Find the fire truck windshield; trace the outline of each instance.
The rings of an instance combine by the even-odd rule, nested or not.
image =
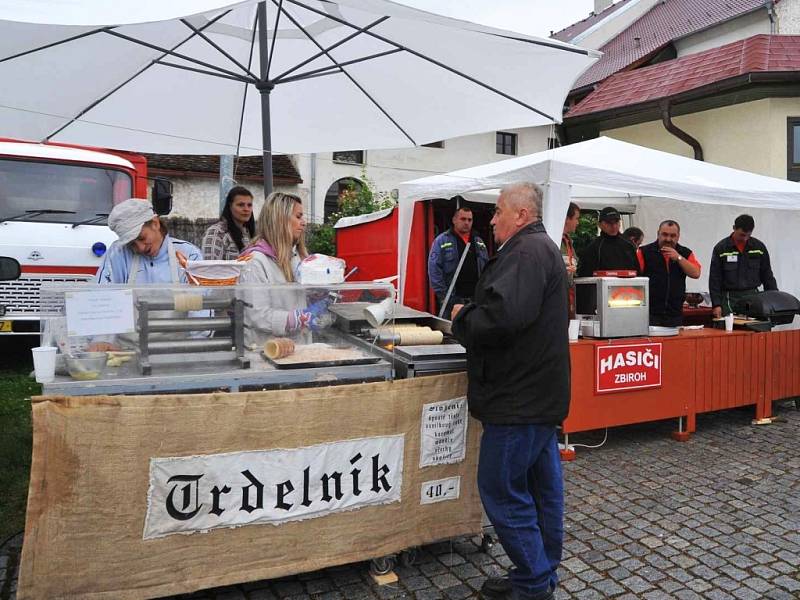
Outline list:
[[[132,197],[132,180],[129,174],[119,170],[97,166],[81,165],[13,159],[0,159],[0,221],[17,217],[17,220],[62,223],[76,223],[89,221],[93,224],[103,224],[96,215],[109,213],[114,203]]]

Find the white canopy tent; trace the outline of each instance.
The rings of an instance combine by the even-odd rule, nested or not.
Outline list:
[[[746,212],[756,219],[755,235],[768,245],[779,288],[800,296],[800,262],[792,259],[794,238],[800,228],[800,184],[720,166],[646,148],[604,137],[596,139],[552,150],[406,182],[399,186],[398,252],[399,274],[406,271],[413,204],[417,201],[461,195],[472,201],[495,203],[499,188],[518,182],[536,182],[544,187],[543,221],[550,236],[559,244],[568,203],[573,200],[583,208],[609,205],[636,212],[635,224],[644,230],[647,241],[654,241],[658,225],[663,219],[674,219],[681,224],[681,243],[692,248],[704,268],[700,280],[689,280],[688,288],[693,291],[708,291],[707,274],[713,245],[731,232],[736,215]]]

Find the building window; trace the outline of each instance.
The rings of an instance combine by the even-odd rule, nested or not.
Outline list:
[[[789,117],[787,120],[787,179],[791,181],[800,181],[800,117]]]
[[[361,165],[364,164],[364,150],[359,150],[357,151],[345,151],[333,152],[333,161],[338,163],[355,164]]]
[[[502,132],[496,132],[496,154],[513,155],[517,155],[517,134]]]
[[[341,204],[343,197],[351,191],[356,192],[360,191],[364,184],[360,180],[353,178],[342,178],[332,183],[326,193],[324,204],[324,220],[326,223],[332,215],[340,212],[342,208]]]
[[[424,147],[443,149],[444,147],[444,141],[437,141],[429,143],[421,145]]]

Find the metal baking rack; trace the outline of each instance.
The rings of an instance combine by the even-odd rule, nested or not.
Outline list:
[[[187,312],[178,317],[163,318],[153,317],[152,312],[159,311],[176,312],[174,302],[137,300],[135,304],[137,313],[138,349],[137,354],[140,374],[151,375],[153,363],[162,364],[196,362],[200,360],[227,361],[236,362],[241,369],[250,368],[250,361],[244,355],[244,302],[239,299],[213,299],[203,298],[201,306],[191,312],[214,310],[218,316],[194,316]],[[187,338],[185,333],[211,331],[215,337],[194,339]]]

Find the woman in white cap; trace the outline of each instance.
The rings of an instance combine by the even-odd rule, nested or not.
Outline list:
[[[137,284],[166,283],[187,283],[186,275],[178,266],[176,251],[180,251],[189,260],[202,260],[202,252],[191,243],[171,237],[148,201],[134,198],[123,201],[114,207],[108,218],[108,226],[120,238],[111,245],[95,278],[96,283]]]
[[[155,213],[147,200],[137,199],[128,199],[116,205],[112,210],[108,219],[109,228],[118,235],[118,240],[111,245],[94,280],[101,284],[123,284],[136,285],[160,283],[187,284],[186,272],[179,268],[176,252],[181,252],[189,260],[202,260],[202,252],[191,243],[169,236],[166,227]],[[94,351],[114,350],[136,343],[124,336],[98,336],[89,345],[87,350]],[[174,317],[174,311],[160,311],[152,314],[164,318]],[[207,337],[209,332],[190,332],[188,337]],[[195,316],[209,316],[209,310],[189,312]]]

